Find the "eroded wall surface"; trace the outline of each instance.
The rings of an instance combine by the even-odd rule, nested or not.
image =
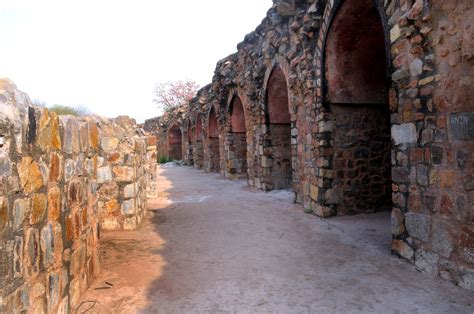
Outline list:
[[[46,109],[32,106],[28,96],[17,89],[11,81],[0,79],[0,308],[0,312],[70,312],[77,306],[80,295],[89,285],[100,270],[99,251],[99,237],[101,230],[134,229],[144,216],[146,208],[146,192],[148,179],[144,170],[147,165],[147,144],[133,121],[125,117],[109,120],[93,117],[78,118],[70,116],[58,116]]]

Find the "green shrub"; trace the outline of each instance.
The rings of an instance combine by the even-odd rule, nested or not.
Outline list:
[[[168,156],[160,156],[158,162],[161,164],[165,164],[172,161],[172,160],[167,157]]]
[[[82,105],[75,107],[68,106],[64,105],[57,105],[59,104],[49,107],[50,111],[54,112],[58,115],[68,115],[79,116],[83,116],[91,114],[91,113],[88,108]]]

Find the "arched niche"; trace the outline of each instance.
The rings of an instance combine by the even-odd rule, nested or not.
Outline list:
[[[245,115],[243,105],[241,99],[237,95],[232,98],[232,100],[230,104],[229,110],[231,118],[231,132],[234,133],[244,133],[246,132],[246,128]]]
[[[339,8],[330,28],[326,42],[325,53],[326,99],[328,103],[378,104],[386,102],[388,91],[387,58],[385,44],[385,34],[378,10],[373,0],[344,0]]]
[[[174,160],[181,160],[182,158],[182,133],[179,125],[175,124],[169,129],[168,134],[168,149],[169,157]]]
[[[338,214],[349,214],[370,213],[391,209],[391,155],[390,112],[388,102],[389,81],[385,32],[376,1],[370,0],[345,0],[340,2],[329,28],[324,49],[324,81],[326,92],[325,98],[326,104],[330,110],[334,126],[332,133],[332,167],[334,171],[331,193],[325,193],[325,202],[335,207]]]
[[[272,72],[268,80],[266,94],[266,120],[268,127],[264,149],[265,153],[262,162],[263,181],[265,185],[265,190],[284,189],[292,187],[292,157],[291,134],[291,116],[289,110],[289,104],[287,80],[284,73],[280,67],[276,67]]]

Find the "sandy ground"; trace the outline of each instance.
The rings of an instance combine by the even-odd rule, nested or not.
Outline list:
[[[78,313],[213,313],[217,312],[248,313],[262,312],[291,313],[365,312],[394,313],[473,313],[474,295],[449,283],[418,272],[413,266],[391,255],[389,251],[390,233],[390,219],[387,213],[322,220],[304,213],[301,207],[292,203],[292,194],[286,191],[266,193],[249,188],[243,181],[233,182],[186,167],[159,168],[160,196],[150,202],[151,212],[139,231],[110,233],[103,235],[101,249],[103,272],[83,297]]]

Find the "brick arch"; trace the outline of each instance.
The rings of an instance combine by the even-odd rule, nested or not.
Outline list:
[[[390,51],[390,42],[388,34],[388,28],[384,18],[383,6],[379,1],[369,0],[342,0],[336,1],[329,17],[329,23],[326,32],[322,32],[323,40],[322,56],[323,96],[323,103],[378,103],[385,102],[388,98],[388,91],[390,83],[390,66],[391,62]]]
[[[291,126],[290,102],[287,75],[279,65],[275,64],[264,86],[265,104],[265,115],[264,122],[266,126],[263,133],[263,154],[260,161],[263,186],[264,190],[285,189],[292,187],[293,177],[293,165],[292,161],[293,157]]]
[[[225,176],[231,179],[246,178],[248,177],[248,164],[247,157],[248,147],[247,139],[246,114],[242,99],[236,92],[235,92],[230,95],[226,110],[226,121],[227,119],[226,131],[224,141],[224,149],[227,159],[225,165]]]
[[[207,131],[208,129],[207,136],[210,138],[218,138],[219,136],[219,125],[217,113],[214,106],[211,106],[207,116]]]
[[[288,86],[289,86],[287,78],[288,76],[288,68],[280,66],[279,64],[275,64],[270,71],[267,71],[265,83],[263,87],[265,98],[265,119],[266,123],[291,123],[291,116],[289,90]]]
[[[231,133],[245,133],[247,128],[246,127],[246,115],[242,100],[238,95],[234,94],[229,103],[228,108],[227,106],[228,120],[230,123]]]
[[[182,160],[182,132],[179,124],[175,123],[168,129],[168,150],[169,158],[173,159],[174,160]]]

